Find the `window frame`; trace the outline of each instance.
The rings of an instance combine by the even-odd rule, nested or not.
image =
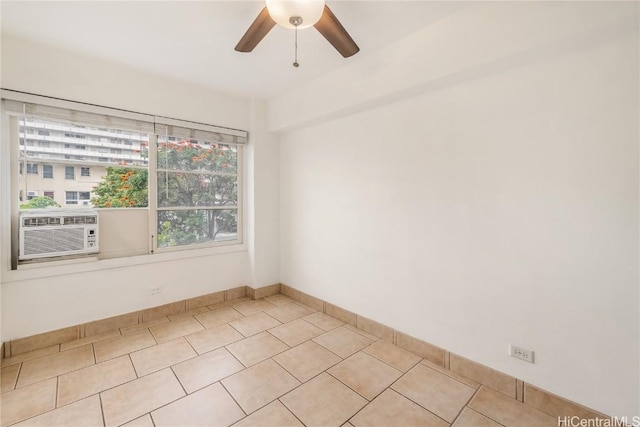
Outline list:
[[[53,169],[54,171],[54,169],[52,164],[42,164],[42,178],[45,179],[54,179]],[[50,168],[50,173],[47,173],[47,168]]]
[[[27,162],[26,165],[26,174],[28,175],[30,174],[35,175],[39,175],[38,167],[38,163],[31,163]]]
[[[158,196],[157,192],[158,184],[158,174],[164,172],[177,172],[175,171],[157,167],[157,161],[158,131],[150,138],[149,145],[149,164],[153,162],[154,168],[153,172],[149,169],[149,206],[153,205],[153,210],[149,221],[150,231],[156,234],[156,238],[152,238],[153,251],[159,253],[175,251],[188,250],[196,248],[204,248],[226,246],[244,243],[244,228],[245,224],[244,213],[244,184],[243,180],[244,172],[244,148],[242,144],[236,144],[237,168],[236,172],[237,198],[235,207],[237,214],[236,239],[224,241],[214,241],[185,245],[159,247],[157,242],[158,222],[158,212],[163,211],[169,211],[220,210],[229,209],[229,207],[220,206],[218,207],[202,207],[200,208],[191,206],[187,207],[158,207]],[[229,175],[229,174],[200,171],[200,173],[208,175]],[[164,134],[168,141],[174,142],[180,139]],[[224,142],[223,145],[233,145]]]

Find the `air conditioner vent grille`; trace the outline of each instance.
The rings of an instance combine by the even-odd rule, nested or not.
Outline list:
[[[23,220],[23,226],[26,227],[44,226],[55,225],[61,225],[61,217],[24,217]]]
[[[96,224],[97,222],[97,216],[65,216],[64,219],[64,225],[68,225],[89,224]]]
[[[85,233],[83,228],[72,228],[70,229],[32,229],[24,232],[24,255],[35,255],[49,253],[83,250],[84,246]]]

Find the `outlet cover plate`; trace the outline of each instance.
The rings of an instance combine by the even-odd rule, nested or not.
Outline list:
[[[510,356],[517,358],[530,363],[534,363],[534,351],[526,349],[510,344],[509,347],[509,352]]]

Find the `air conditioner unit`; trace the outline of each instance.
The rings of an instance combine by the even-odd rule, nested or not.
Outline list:
[[[59,210],[37,210],[21,211],[19,217],[20,222],[19,233],[19,260],[28,260],[40,258],[55,257],[70,255],[98,253],[99,248],[98,229],[98,212],[91,210]]]

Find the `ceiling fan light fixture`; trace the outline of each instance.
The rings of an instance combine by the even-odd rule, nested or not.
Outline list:
[[[293,22],[299,22],[298,19],[291,20],[291,18],[301,18],[302,22],[297,27],[299,29],[307,28],[317,23],[320,19],[323,13],[325,4],[325,0],[266,0],[266,6],[271,17],[276,23],[284,27],[294,29],[296,26]]]

